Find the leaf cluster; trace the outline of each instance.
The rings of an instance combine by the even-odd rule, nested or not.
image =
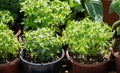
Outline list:
[[[9,26],[13,25],[14,21],[14,20],[13,16],[12,16],[10,11],[6,10],[2,11],[0,11],[0,22],[1,24],[5,24]]]
[[[19,50],[17,49],[21,48],[21,42],[20,44],[17,38],[17,37],[14,36],[13,31],[8,28],[5,24],[1,24],[0,22],[0,60],[3,61],[4,59],[4,61],[12,56],[13,57],[17,57]]]
[[[107,52],[108,54],[108,49],[105,48],[109,48],[111,45],[112,44],[108,42],[111,40],[111,39],[113,35],[112,28],[107,25],[103,23],[101,24],[95,21],[93,21],[87,18],[84,19],[80,21],[72,21],[68,22],[68,24],[66,28],[63,33],[64,38],[65,40],[65,44],[68,44],[69,47],[71,52],[75,53],[75,52],[80,54],[81,56],[94,55],[100,54],[104,56]]]
[[[118,36],[120,35],[120,20],[119,20],[115,22],[114,22],[112,26],[113,31],[115,31],[115,35]]]
[[[27,31],[29,32],[25,33],[24,42],[24,47],[26,51],[27,49],[27,52],[31,53],[29,54],[32,60],[32,61],[36,62],[37,59],[39,62],[46,62],[46,61],[51,59],[55,59],[58,53],[60,53],[60,50],[62,46],[62,40],[59,36],[55,35],[53,30],[51,30],[48,28],[40,28],[42,29],[38,29],[33,31]]]
[[[113,13],[114,11],[120,18],[120,0],[112,0],[112,2],[109,9],[109,13]]]
[[[23,23],[24,23],[25,30],[30,28],[35,29],[37,29],[39,27],[52,27],[50,28],[65,24],[65,22],[67,15],[71,12],[70,7],[67,2],[62,2],[58,0],[52,0],[54,1],[48,0],[26,0],[22,2],[21,3],[22,8],[21,6],[21,12],[24,12],[25,16]]]
[[[13,17],[14,17],[15,20],[18,16],[18,14],[20,10],[20,5],[19,0],[0,0],[0,11],[5,10],[7,10],[11,12]]]
[[[110,4],[109,13],[111,13],[115,12],[119,17],[120,19],[120,0],[112,0],[112,3]],[[116,34],[114,35],[120,35],[120,28],[119,23],[120,25],[120,20],[119,20],[115,22],[114,22],[112,26],[113,30],[115,30]]]
[[[84,17],[89,16],[93,19],[97,21],[102,22],[103,18],[103,9],[101,0],[66,0],[64,1],[68,2],[72,10],[73,15],[72,13],[71,15],[72,15],[71,19],[72,18],[76,15],[77,17],[79,12],[79,14],[82,13],[82,14],[79,18],[84,15]]]

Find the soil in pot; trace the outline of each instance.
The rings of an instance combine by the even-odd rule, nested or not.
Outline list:
[[[72,59],[71,59],[69,55],[68,51],[67,49],[66,54],[69,61],[70,59],[70,61],[72,65],[72,67],[73,73],[108,73],[107,65],[108,61],[108,60],[101,61],[101,59],[97,61],[95,60],[97,59],[93,59],[88,62],[86,63],[88,64],[83,64],[87,62],[84,61],[84,59],[79,58],[81,59],[77,59],[76,60],[75,62],[74,60],[76,59]],[[77,60],[79,60],[79,62],[77,62]],[[93,63],[94,62],[94,64],[90,64]],[[73,55],[72,57],[74,57]],[[70,55],[71,55],[71,54],[70,53]],[[96,61],[96,62],[95,63],[95,61]],[[99,63],[99,61],[100,61],[100,62]],[[80,62],[82,63],[79,63]]]
[[[59,56],[61,57],[57,60],[52,62],[42,63],[37,63],[39,62],[33,63],[36,61],[32,62],[31,63],[31,59],[30,59],[28,55],[28,57],[26,56],[24,60],[24,54],[23,50],[21,50],[20,57],[23,67],[25,71],[25,72],[30,73],[59,73],[62,66],[61,63],[61,61],[65,54],[63,50],[62,51],[62,56]]]

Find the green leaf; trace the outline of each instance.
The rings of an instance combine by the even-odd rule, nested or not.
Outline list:
[[[110,6],[110,8],[109,13],[113,13],[113,12],[117,13],[120,18],[120,0],[113,0]]]
[[[118,28],[120,24],[120,20],[119,20],[115,22],[114,22],[112,26],[112,28],[113,30],[117,28],[117,26]]]
[[[117,30],[117,35],[120,35],[120,26]]]
[[[103,18],[103,10],[102,5],[100,0],[86,0],[85,3],[85,7],[88,13],[93,19],[97,21],[102,22]]]
[[[72,8],[76,8],[74,9],[80,12],[83,10],[83,7],[80,0],[69,0],[70,5]]]

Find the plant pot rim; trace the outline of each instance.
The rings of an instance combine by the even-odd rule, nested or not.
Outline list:
[[[22,30],[19,28],[21,27],[17,27],[20,29],[16,32],[18,33],[15,33],[15,37],[17,37],[21,34]]]
[[[112,48],[111,51],[111,52],[114,57],[119,58],[120,58],[120,56],[117,54],[116,54],[115,50],[114,52]]]
[[[21,49],[20,54],[20,59],[24,62],[31,65],[45,65],[43,66],[48,65],[50,65],[58,62],[64,57],[65,53],[63,49],[62,50],[62,55],[59,59],[52,62],[46,63],[40,64],[42,63],[34,63],[26,61],[22,56],[23,54],[22,53],[24,49]]]
[[[72,63],[82,66],[89,67],[93,67],[107,63],[109,60],[108,59],[103,61],[96,64],[82,64],[77,62],[70,58],[69,51],[67,48],[66,53],[67,59]]]
[[[100,0],[106,2],[111,2],[113,0]]]
[[[113,56],[120,58],[120,56],[117,54],[116,53],[113,49],[112,47],[110,50]],[[116,38],[118,39],[115,39],[115,45],[118,45],[120,42],[120,38]]]
[[[19,73],[20,71],[20,59],[18,58],[14,59],[16,60],[11,61],[8,63],[6,63],[0,64],[0,73],[2,72],[3,73]]]
[[[14,60],[7,63],[1,63],[0,66],[4,65],[13,64],[17,62],[19,62],[19,58],[18,58],[14,59]]]

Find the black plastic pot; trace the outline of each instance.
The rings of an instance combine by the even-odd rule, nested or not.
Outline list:
[[[62,50],[62,54],[61,58],[53,62],[42,64],[38,64],[29,62],[24,59],[23,58],[24,54],[23,53],[24,49],[22,49],[20,53],[20,59],[22,63],[23,69],[28,73],[59,73],[62,66],[61,63],[61,61],[65,54],[64,50]]]

